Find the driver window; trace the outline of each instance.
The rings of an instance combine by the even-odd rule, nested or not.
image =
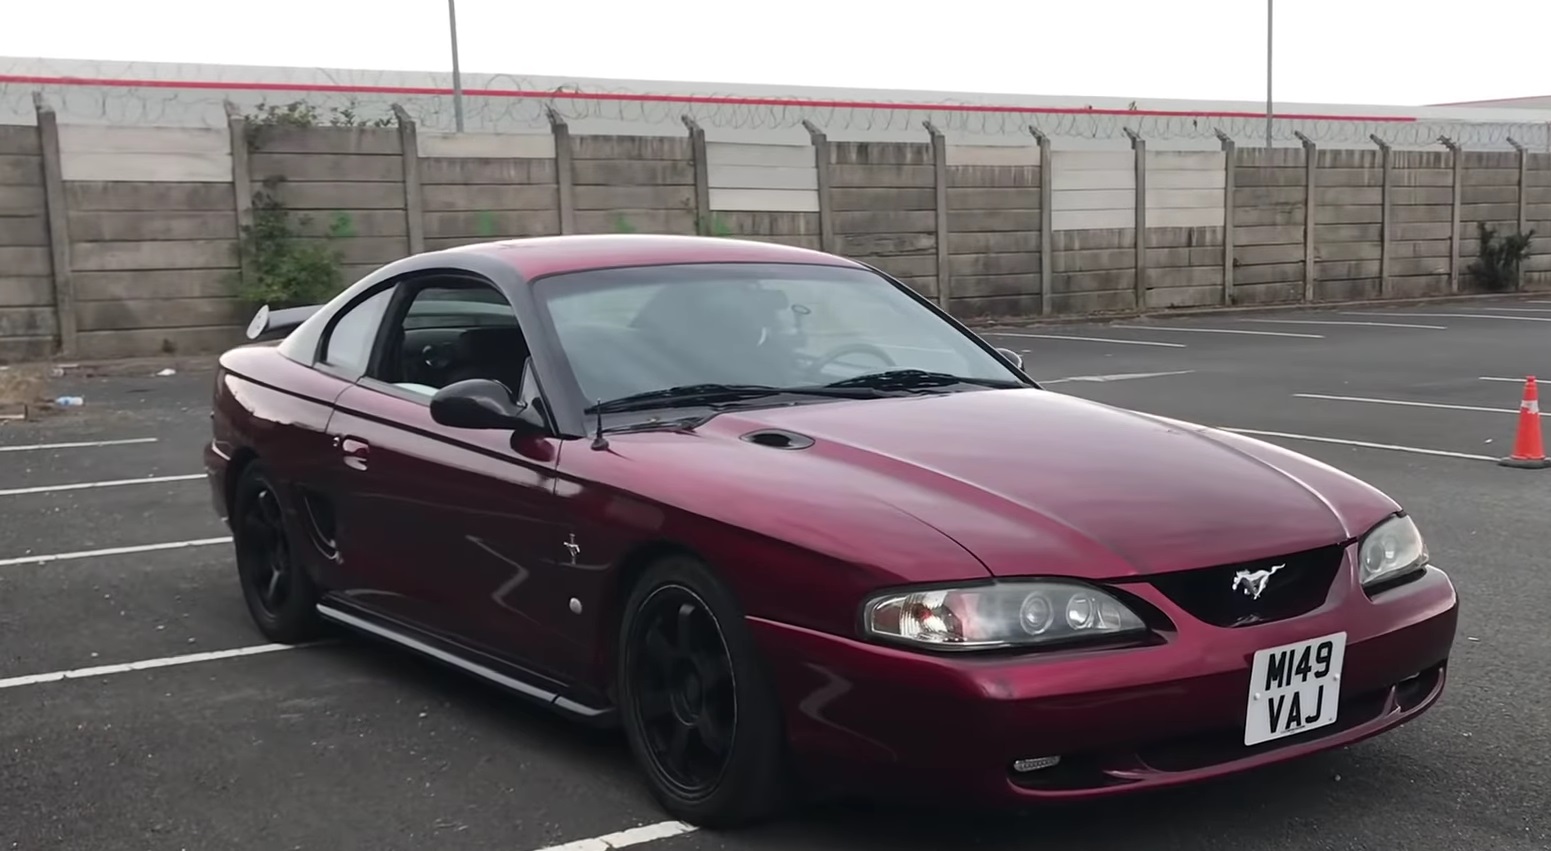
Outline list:
[[[516,398],[523,390],[524,369],[529,359],[529,350],[512,308],[503,295],[492,286],[458,280],[433,282],[417,289],[395,321],[375,378],[428,398],[447,385],[467,379],[479,378],[500,381]]]

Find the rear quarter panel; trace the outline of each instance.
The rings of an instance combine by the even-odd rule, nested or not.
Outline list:
[[[206,458],[213,482],[219,481],[217,497],[229,508],[236,478],[253,459],[262,460],[282,488],[286,510],[295,530],[303,529],[299,512],[301,487],[318,480],[328,464],[337,462],[326,431],[334,400],[349,384],[284,357],[271,344],[238,347],[223,354],[216,373],[212,411],[212,441]],[[328,586],[333,585],[329,562],[315,549],[310,549],[306,561],[316,578]]]

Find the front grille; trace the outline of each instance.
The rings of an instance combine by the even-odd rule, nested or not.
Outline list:
[[[1148,581],[1172,602],[1197,619],[1216,626],[1235,627],[1286,619],[1310,612],[1324,603],[1342,562],[1344,548],[1338,544],[1275,558],[1184,571],[1151,577]],[[1258,598],[1247,593],[1243,584],[1235,585],[1235,577],[1242,571],[1270,570],[1277,565],[1282,565],[1267,581]]]

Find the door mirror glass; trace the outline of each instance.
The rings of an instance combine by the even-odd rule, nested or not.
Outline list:
[[[482,429],[527,430],[532,426],[521,417],[528,405],[516,401],[503,383],[489,379],[473,378],[450,384],[436,392],[430,403],[430,414],[435,423],[453,428]]]

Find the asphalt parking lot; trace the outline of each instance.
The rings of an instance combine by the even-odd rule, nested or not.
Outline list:
[[[665,820],[643,789],[619,737],[577,729],[460,676],[359,639],[285,650],[265,645],[244,612],[223,527],[211,509],[198,455],[207,433],[208,371],[55,379],[56,392],[82,394],[86,404],[33,422],[0,425],[0,849],[480,849],[596,851],[629,845],[651,851],[778,851],[1055,848],[1255,851],[1329,849],[1542,851],[1551,845],[1551,568],[1543,546],[1551,472],[1502,468],[1493,461],[1511,449],[1524,375],[1551,375],[1551,297],[1414,306],[1362,307],[985,330],[986,338],[1023,353],[1028,370],[1056,391],[1249,433],[1308,454],[1380,486],[1413,512],[1439,565],[1450,571],[1465,602],[1448,689],[1439,705],[1413,724],[1352,748],[1200,787],[1065,809],[990,815],[845,803],[803,810],[779,823],[733,835],[690,830]]]

